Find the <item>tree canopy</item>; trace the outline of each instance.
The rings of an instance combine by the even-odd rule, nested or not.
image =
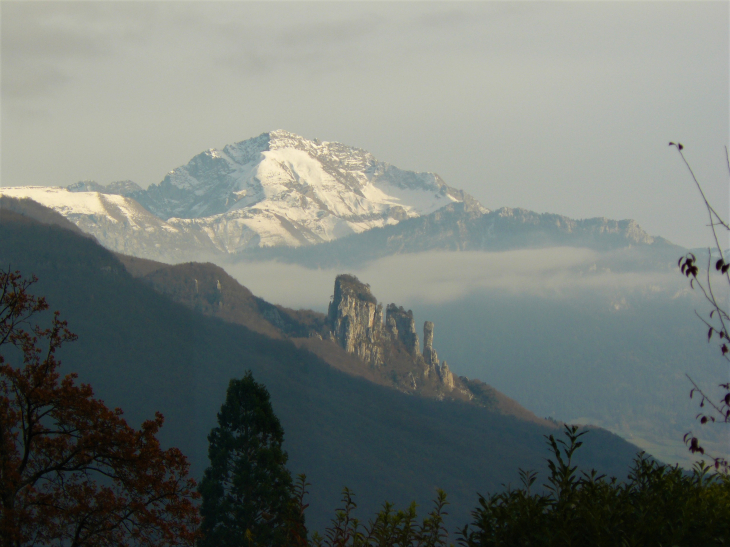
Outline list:
[[[58,544],[72,546],[154,546],[193,545],[198,522],[195,483],[188,475],[188,461],[178,449],[162,450],[156,436],[164,421],[159,413],[136,431],[126,423],[121,409],[110,409],[94,396],[90,385],[77,385],[75,373],[61,377],[56,352],[63,344],[76,338],[56,311],[48,328],[30,324],[36,315],[48,309],[45,299],[33,296],[28,290],[36,279],[23,278],[18,272],[0,272],[0,349],[4,350],[0,357],[0,539],[3,547]]]
[[[663,465],[641,453],[637,457],[627,480],[622,482],[591,473],[578,473],[573,460],[574,453],[583,443],[578,439],[588,431],[578,432],[577,426],[565,426],[566,440],[557,440],[551,435],[547,440],[553,456],[548,460],[550,476],[541,490],[535,485],[537,474],[521,471],[523,486],[479,498],[479,505],[473,513],[473,522],[461,532],[460,544],[465,547],[496,547],[519,546],[552,547],[612,546],[619,545],[650,547],[673,546],[682,547],[726,545],[730,534],[730,475],[711,472],[705,464],[698,464],[690,474],[676,466]]]
[[[256,382],[249,370],[243,378],[230,380],[225,401],[218,415],[218,426],[213,429],[208,437],[210,466],[206,470],[199,488],[203,498],[200,511],[203,518],[201,528],[203,538],[200,543],[206,547],[230,547],[244,545],[288,546],[306,538],[303,516],[296,498],[291,475],[286,466],[288,456],[282,447],[284,432],[270,402],[270,396],[265,386]]]

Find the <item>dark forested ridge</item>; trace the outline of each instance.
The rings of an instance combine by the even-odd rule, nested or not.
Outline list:
[[[194,476],[200,476],[207,463],[207,435],[214,424],[230,378],[240,378],[248,368],[270,391],[274,408],[284,428],[291,472],[305,472],[312,483],[308,519],[312,529],[322,529],[338,503],[340,490],[345,484],[356,492],[363,518],[370,515],[386,499],[402,505],[415,498],[421,507],[429,506],[438,486],[449,492],[451,524],[465,524],[478,494],[498,490],[503,483],[517,483],[517,468],[543,469],[546,452],[543,436],[552,429],[471,405],[412,397],[339,371],[289,341],[268,336],[217,318],[210,318],[173,301],[129,274],[118,258],[89,239],[51,225],[37,223],[4,209],[0,214],[0,264],[39,278],[33,292],[46,296],[51,308],[60,310],[79,340],[61,351],[62,372],[78,372],[81,381],[90,383],[109,407],[121,406],[133,427],[159,410],[167,417],[161,438],[165,444],[177,446],[191,458]],[[579,463],[622,478],[637,449],[614,435],[598,429],[589,435]]]
[[[253,331],[278,339],[289,339],[296,345],[313,353],[336,369],[409,394],[440,399],[459,400],[486,407],[491,410],[550,427],[558,427],[553,423],[540,418],[516,402],[480,380],[454,376],[449,372],[451,387],[444,385],[441,373],[434,369],[430,375],[423,372],[427,364],[418,352],[412,352],[398,339],[391,340],[389,335],[375,334],[377,341],[373,342],[382,360],[377,366],[369,362],[365,362],[352,351],[348,352],[332,332],[331,319],[324,314],[309,310],[294,310],[278,305],[274,305],[254,295],[218,266],[210,263],[189,263],[169,265],[122,255],[116,255],[131,274],[171,299],[203,314],[241,325]],[[362,343],[368,344],[367,328],[361,325],[361,329],[354,335]],[[377,301],[367,288],[366,298],[361,301],[377,306]],[[338,281],[351,277],[357,285],[365,287],[357,278],[340,274]],[[353,319],[362,315],[353,309],[347,309]]]
[[[16,222],[23,222],[27,223],[38,222],[42,224],[57,226],[88,238],[93,238],[93,236],[86,234],[74,224],[59,213],[43,206],[28,198],[18,199],[12,198],[5,196],[0,196],[0,215],[5,215],[7,220],[11,219]]]

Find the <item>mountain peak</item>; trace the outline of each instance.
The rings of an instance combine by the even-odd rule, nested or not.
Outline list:
[[[247,163],[253,159],[259,154],[270,151],[290,149],[303,151],[315,158],[330,155],[366,156],[371,161],[378,162],[371,154],[364,150],[337,142],[321,141],[317,138],[309,139],[298,134],[282,129],[278,129],[263,133],[256,137],[225,146],[222,151],[212,148],[203,154],[220,159],[224,155],[239,164]]]
[[[322,243],[429,214],[454,204],[464,203],[481,212],[487,211],[466,193],[448,186],[436,173],[406,171],[378,160],[367,151],[340,143],[309,139],[285,130],[279,129],[217,149],[211,148],[196,155],[187,164],[171,170],[159,184],[152,184],[145,190],[129,180],[103,186],[92,181],[84,181],[68,186],[72,197],[58,193],[43,196],[44,203],[53,207],[56,200],[65,201],[59,208],[69,215],[88,214],[70,209],[65,203],[99,202],[99,195],[117,195],[130,201],[118,205],[136,213],[132,222],[110,214],[109,218],[79,217],[76,222],[85,224],[87,230],[104,239],[102,223],[123,227],[140,227],[141,208],[152,214],[147,224],[154,227],[152,231],[140,230],[150,234],[162,226],[166,235],[187,234],[200,246],[209,247],[213,253],[234,253],[257,247],[299,247]],[[113,236],[115,247],[128,244],[128,237]]]
[[[275,130],[268,133],[269,137],[269,150],[277,150],[291,148],[307,152],[314,157],[319,157],[328,155],[333,156],[362,156],[373,162],[377,162],[373,155],[364,150],[333,141],[321,141],[318,139],[308,139],[300,135],[283,130]]]
[[[268,132],[270,145],[273,145],[279,148],[293,147],[297,148],[300,143],[309,143],[318,144],[321,142],[317,139],[307,139],[300,135],[282,129],[279,129]]]
[[[152,213],[165,220],[199,219],[197,223],[206,224],[205,232],[216,233],[225,230],[225,251],[232,252],[248,247],[299,246],[319,243],[430,213],[450,204],[472,198],[448,186],[435,174],[404,171],[378,160],[369,152],[339,143],[308,139],[284,130],[275,130],[250,139],[226,146],[222,150],[210,149],[196,156],[187,164],[171,171],[160,184],[150,186],[146,193],[135,197]]]

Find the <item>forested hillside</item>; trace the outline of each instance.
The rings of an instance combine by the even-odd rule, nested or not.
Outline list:
[[[474,406],[410,397],[333,369],[317,357],[291,343],[256,333],[242,326],[207,317],[174,302],[131,276],[118,259],[93,241],[58,227],[41,224],[3,209],[0,215],[0,262],[40,280],[33,288],[66,318],[79,340],[61,350],[62,372],[78,372],[81,381],[90,383],[109,407],[122,407],[133,427],[159,410],[167,417],[161,436],[164,444],[177,446],[191,458],[193,474],[199,476],[206,465],[207,435],[214,423],[230,379],[242,377],[247,369],[271,391],[274,408],[284,427],[291,472],[306,472],[312,485],[308,518],[313,529],[322,529],[337,505],[343,485],[356,491],[363,515],[370,515],[386,499],[402,505],[414,499],[422,506],[429,505],[438,486],[449,492],[451,523],[465,524],[480,492],[491,492],[517,480],[517,468],[543,469],[546,452],[543,435],[554,430]],[[580,459],[581,465],[622,477],[637,449],[614,435],[599,430],[592,432]]]

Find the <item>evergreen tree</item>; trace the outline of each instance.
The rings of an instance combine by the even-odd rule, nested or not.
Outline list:
[[[200,512],[203,519],[201,529],[203,536],[199,544],[203,547],[238,547],[248,545],[284,546],[293,544],[292,535],[299,536],[304,529],[302,512],[297,510],[291,474],[285,466],[288,456],[282,448],[284,432],[273,410],[267,388],[255,381],[250,371],[241,380],[230,380],[226,400],[218,414],[218,427],[214,428],[208,437],[210,466],[205,473],[199,489],[203,499]]]

